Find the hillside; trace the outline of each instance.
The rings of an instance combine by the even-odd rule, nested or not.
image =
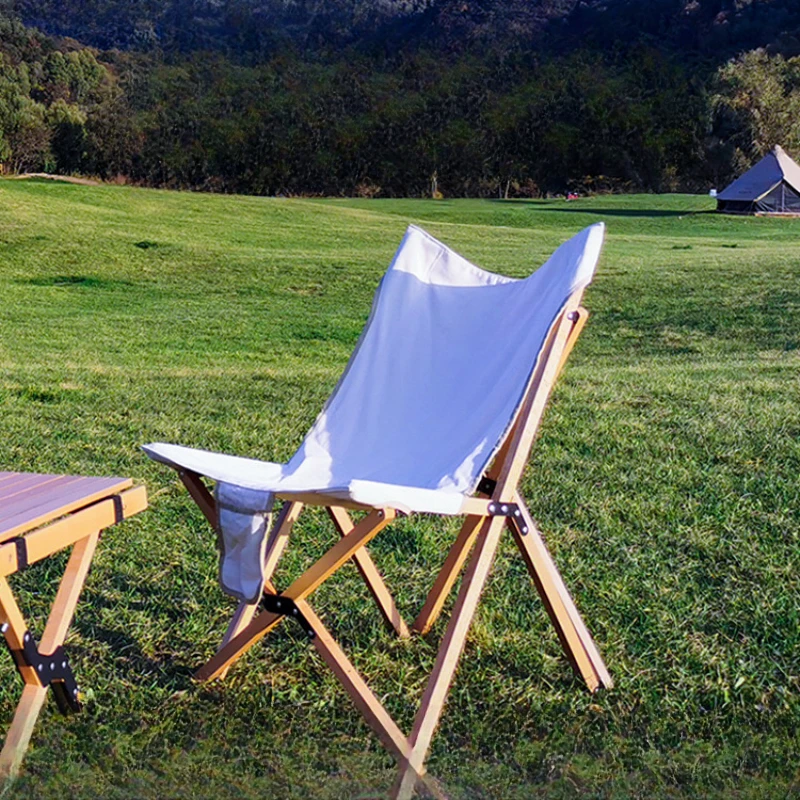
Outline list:
[[[219,592],[214,536],[172,472],[146,459],[138,445],[159,439],[282,462],[292,454],[340,375],[368,316],[372,295],[408,222],[417,223],[486,269],[525,277],[563,240],[597,219],[607,222],[607,245],[585,303],[591,316],[556,390],[522,489],[614,677],[616,689],[591,696],[574,676],[522,563],[508,540],[502,546],[428,763],[453,800],[599,797],[775,800],[797,794],[800,628],[797,624],[800,442],[800,280],[796,221],[716,216],[708,197],[643,195],[535,202],[272,199],[0,179],[0,436],[3,469],[131,476],[147,485],[151,509],[104,534],[67,645],[87,703],[84,713],[62,718],[49,702],[13,796],[19,800],[156,800],[160,798],[338,800],[375,796],[389,787],[393,765],[305,638],[287,625],[256,647],[221,684],[201,688],[191,680],[191,671],[214,651],[235,604]],[[345,568],[310,600],[406,731],[445,620],[427,638],[399,643],[385,627],[355,568]],[[400,520],[369,545],[406,620],[415,617],[459,525],[416,514]],[[277,584],[281,589],[336,536],[326,517],[312,513],[297,524]],[[42,564],[14,578],[24,608],[34,613],[48,606],[59,572]],[[8,654],[0,658],[0,719],[7,722],[18,698],[18,676]]]

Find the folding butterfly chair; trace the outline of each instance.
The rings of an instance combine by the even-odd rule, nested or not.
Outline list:
[[[202,681],[224,676],[231,664],[286,617],[296,618],[378,736],[401,766],[392,797],[409,798],[420,781],[428,785],[424,762],[503,529],[510,530],[574,668],[592,691],[613,683],[517,489],[549,394],[588,314],[580,305],[584,289],[592,279],[605,229],[597,223],[561,246],[540,270],[521,281],[482,271],[420,229],[410,226],[377,292],[369,320],[341,380],[295,455],[287,464],[269,463],[165,444],[148,444],[144,449],[153,458],[174,468],[213,527],[224,534],[226,513],[245,520],[243,536],[222,544],[227,559],[246,553],[238,566],[221,568],[221,576],[242,600],[217,653],[195,676]],[[349,559],[353,558],[384,616],[402,637],[410,634],[365,547],[400,512],[467,516],[412,629],[423,635],[431,628],[472,549],[472,554],[410,737],[403,734],[311,608],[307,597]],[[331,549],[281,593],[270,580],[304,504],[325,507],[341,537]],[[256,559],[252,544],[273,498],[284,503]],[[364,509],[368,514],[354,525],[345,509]],[[254,582],[244,574],[253,562],[263,565]],[[202,477],[218,481],[214,497]]]

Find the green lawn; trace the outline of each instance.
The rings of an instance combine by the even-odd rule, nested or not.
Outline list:
[[[511,541],[504,542],[432,750],[428,768],[455,798],[784,798],[800,792],[800,220],[716,217],[708,197],[646,195],[542,202],[264,199],[0,180],[0,469],[130,475],[148,485],[151,509],[106,533],[67,641],[87,700],[84,713],[63,719],[48,701],[13,796],[24,798],[346,798],[375,796],[393,780],[393,764],[298,629],[285,625],[247,655],[221,685],[196,686],[190,672],[211,654],[235,605],[217,588],[214,538],[172,472],[146,460],[138,445],[160,439],[279,461],[291,455],[337,380],[369,312],[371,296],[408,222],[416,222],[485,268],[525,276],[561,241],[600,218],[608,224],[606,249],[585,301],[592,315],[555,394],[526,477],[525,494],[616,681],[615,689],[591,697],[571,671]],[[354,568],[349,566],[314,596],[315,606],[406,730],[436,651],[443,620],[426,640],[399,643],[386,631]],[[409,517],[376,539],[371,549],[408,620],[415,616],[458,525]],[[305,515],[276,581],[283,586],[336,538],[321,514]],[[64,558],[31,568],[13,581],[32,614],[48,607]],[[0,719],[9,722],[20,688],[9,656],[0,659]]]

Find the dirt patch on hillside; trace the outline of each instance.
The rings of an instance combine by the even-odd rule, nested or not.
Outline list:
[[[99,181],[94,179],[88,178],[42,173],[25,173],[13,177],[16,179],[27,179],[34,178],[47,179],[83,185],[90,186],[99,186],[103,184]]]

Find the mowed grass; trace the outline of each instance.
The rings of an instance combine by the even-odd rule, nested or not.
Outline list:
[[[67,643],[87,701],[84,713],[63,719],[49,701],[12,795],[23,798],[346,798],[379,796],[393,781],[393,764],[299,630],[285,624],[243,658],[224,683],[197,687],[190,672],[212,653],[235,606],[217,587],[214,538],[172,472],[148,461],[137,446],[157,439],[280,461],[290,457],[341,373],[369,312],[372,294],[408,222],[415,222],[491,271],[526,276],[564,239],[600,218],[609,226],[601,265],[584,301],[592,315],[556,391],[526,475],[525,495],[616,681],[615,689],[590,696],[574,677],[511,540],[502,545],[432,750],[428,767],[454,798],[784,798],[800,792],[800,220],[717,217],[708,198],[685,196],[600,197],[576,202],[372,201],[245,198],[3,180],[0,184],[0,469],[128,475],[148,485],[151,509],[105,533]],[[445,625],[442,619],[428,638],[399,643],[385,628],[355,569],[349,565],[313,596],[314,605],[406,731],[409,727]],[[378,537],[370,548],[407,619],[414,619],[458,524],[411,516]],[[276,579],[282,587],[336,539],[322,514],[306,514]],[[13,578],[28,613],[46,611],[65,560],[61,556]],[[10,721],[20,688],[10,657],[0,659],[0,719]]]

